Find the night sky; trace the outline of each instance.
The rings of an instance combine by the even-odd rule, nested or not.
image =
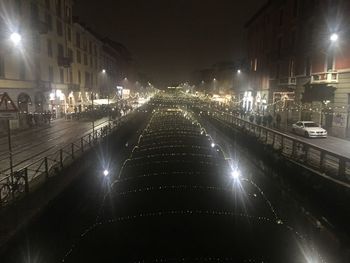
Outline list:
[[[228,61],[243,57],[244,47],[244,24],[265,2],[265,0],[247,0],[241,1],[229,0],[118,0],[75,0],[74,14],[85,22],[93,29],[103,35],[107,36],[116,41],[123,43],[131,52],[139,70],[145,73],[157,82],[166,85],[188,79],[191,72],[208,67],[217,62]]]

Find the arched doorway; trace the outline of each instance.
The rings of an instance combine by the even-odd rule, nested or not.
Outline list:
[[[25,127],[32,126],[32,119],[30,114],[29,116],[29,105],[31,105],[31,100],[28,94],[24,93],[20,93],[18,97],[18,101],[19,117],[19,126],[21,127]]]
[[[20,93],[18,97],[18,104],[19,112],[24,114],[28,113],[29,105],[31,105],[31,100],[28,94],[24,93]]]
[[[34,102],[35,100],[35,112],[42,113],[44,110],[45,99],[44,95],[40,92],[37,92],[35,95]]]

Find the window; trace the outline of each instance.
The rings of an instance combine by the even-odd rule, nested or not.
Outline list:
[[[57,27],[57,34],[60,36],[64,35],[63,34],[63,30],[61,21],[57,19],[56,23]]]
[[[19,63],[19,79],[24,80],[25,80],[26,76],[26,69],[25,62],[22,60],[20,60]]]
[[[311,72],[311,62],[309,57],[307,57],[305,61],[305,74],[306,76],[310,76]]]
[[[87,89],[91,89],[91,84],[90,86],[91,82],[90,84],[91,79],[90,74],[87,72],[85,72],[85,88]]]
[[[294,59],[290,59],[289,71],[289,75],[290,77],[294,77],[295,75],[295,64]]]
[[[68,49],[68,56],[73,64],[74,61],[73,50],[72,49]]]
[[[92,54],[92,43],[93,42],[89,41],[89,54]]]
[[[62,44],[59,44],[57,45],[58,57],[64,57],[64,49]]]
[[[91,55],[90,58],[90,66],[93,67],[93,59]]]
[[[327,56],[326,66],[326,70],[328,71],[332,71],[334,68],[334,54],[333,52],[329,52]]]
[[[80,33],[76,33],[76,45],[79,49],[81,45]]]
[[[48,28],[49,31],[52,31],[53,29],[52,18],[50,14],[48,12],[46,15],[46,21]]]
[[[64,73],[63,69],[59,69],[60,77],[60,83],[64,83]]]
[[[254,71],[257,71],[258,65],[258,60],[259,59],[255,58],[254,63]]]
[[[4,58],[2,54],[0,54],[0,77],[3,78],[5,77],[5,67]]]
[[[94,55],[97,56],[97,47],[98,46],[94,45]]]
[[[15,5],[15,7],[18,15],[19,14],[20,16],[21,12],[22,6],[21,0],[16,0]]]
[[[71,41],[71,29],[72,28],[68,27],[67,32],[67,38],[70,43]]]
[[[30,6],[31,10],[31,19],[32,23],[36,23],[37,22],[39,17],[39,13],[37,4],[32,2]]]
[[[71,68],[69,70],[69,81],[70,83],[74,83],[73,78],[73,72]]]
[[[66,5],[65,12],[66,19],[69,23],[71,20],[71,9],[67,6]]]
[[[88,54],[84,53],[84,65],[88,65],[88,60],[87,55]]]
[[[77,50],[77,63],[81,63],[81,54],[79,50]]]
[[[52,42],[49,38],[47,41],[47,45],[48,55],[49,57],[53,57],[53,55]]]
[[[34,33],[32,39],[33,50],[38,51],[36,52],[40,53],[41,47],[41,40],[39,35]]]
[[[78,71],[78,83],[81,84],[81,73],[82,72]]]
[[[53,67],[51,66],[50,65],[48,69],[49,73],[49,81],[52,82],[54,81],[54,76]]]
[[[61,0],[56,0],[56,15],[59,17],[63,16],[62,15],[62,5]]]

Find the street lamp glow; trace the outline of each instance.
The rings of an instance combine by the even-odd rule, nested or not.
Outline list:
[[[10,35],[10,39],[15,46],[19,45],[22,39],[21,35],[15,32],[14,32]]]
[[[239,179],[240,175],[241,175],[239,170],[238,169],[234,169],[231,173],[232,178],[235,180]]]
[[[339,37],[338,34],[334,33],[330,36],[330,40],[333,42],[336,42],[337,41]]]
[[[239,70],[238,68],[237,73],[240,74],[241,72],[240,68]]]
[[[215,143],[211,143],[211,147],[214,148],[215,147]]]
[[[102,73],[106,73],[106,70],[104,69],[102,69]]]
[[[108,176],[109,172],[108,170],[105,170],[104,169],[103,174],[105,177]]]

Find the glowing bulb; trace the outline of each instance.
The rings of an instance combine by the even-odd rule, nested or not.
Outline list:
[[[104,170],[103,172],[104,176],[108,176],[109,172],[108,170]]]
[[[22,38],[21,35],[15,32],[10,35],[10,39],[13,43],[16,47],[19,43],[20,43]]]
[[[104,69],[102,69],[102,73],[106,73],[106,70]]]
[[[211,147],[214,148],[215,147],[215,143],[211,143]]]
[[[234,177],[232,178],[236,180],[239,179],[240,175],[240,171],[237,169],[236,169],[232,171],[231,174],[231,176]]]
[[[337,41],[339,37],[338,34],[334,33],[330,36],[330,40],[333,42],[336,42]]]
[[[238,68],[237,73],[240,74],[241,72],[240,68],[239,70]]]

